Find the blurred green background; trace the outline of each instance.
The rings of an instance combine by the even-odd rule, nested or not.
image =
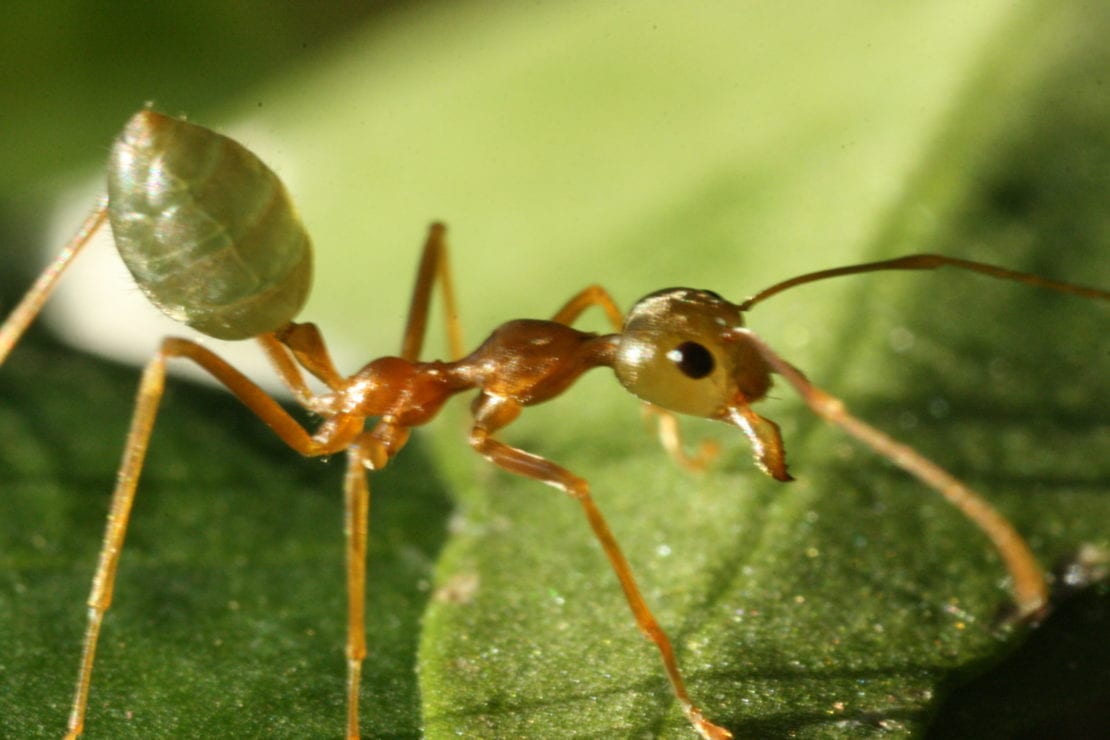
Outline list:
[[[48,222],[62,194],[100,171],[113,135],[145,101],[241,139],[286,179],[317,245],[317,289],[304,317],[320,323],[346,369],[396,349],[422,232],[433,217],[449,221],[465,332],[472,343],[505,318],[547,315],[587,283],[603,282],[622,306],[665,285],[704,286],[736,299],[798,272],[914,251],[937,251],[1100,286],[1110,285],[1110,88],[1104,5],[1078,2],[935,2],[922,7],[807,2],[780,9],[758,3],[358,3],[26,4],[9,9],[0,36],[0,303],[6,310],[34,276]],[[589,478],[708,715],[742,735],[1000,737],[1099,736],[1108,726],[1107,590],[1089,589],[1031,635],[998,636],[991,618],[1007,597],[999,564],[976,533],[936,497],[815,421],[781,388],[762,411],[782,424],[797,482],[785,488],[754,472],[739,434],[691,423],[690,436],[725,440],[723,461],[699,478],[675,469],[643,427],[634,402],[600,371],[554,403],[530,411],[504,436]],[[466,449],[462,403],[373,480],[370,632],[363,716],[368,737],[690,736],[651,651],[635,633],[618,589],[573,505],[539,485],[493,472]],[[342,583],[338,465],[298,460],[223,394],[183,384],[173,385],[157,429],[93,682],[89,737],[335,735],[342,724]],[[864,277],[800,289],[756,309],[751,324],[793,362],[867,419],[922,449],[998,502],[1049,565],[1090,541],[1106,549],[1110,516],[1106,306],[943,272]],[[56,736],[66,713],[89,578],[138,371],[60,345],[53,330],[38,326],[0,372],[0,735]],[[95,293],[69,299],[116,335],[134,335],[140,357],[158,342],[107,301],[134,288],[88,270]]]

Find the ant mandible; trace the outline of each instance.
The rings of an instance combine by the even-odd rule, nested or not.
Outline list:
[[[106,195],[0,328],[0,364],[44,304],[59,276],[107,219],[124,262],[149,300],[172,318],[219,339],[256,339],[297,403],[324,420],[311,433],[256,384],[204,346],[188,339],[166,338],[143,372],[89,599],[87,625],[66,737],[77,737],[83,730],[95,653],[103,617],[109,607],[132,504],[165,383],[166,360],[190,359],[226,387],[298,454],[314,457],[346,452],[344,488],[347,588],[347,737],[359,737],[359,680],[366,652],[364,614],[369,489],[366,472],[380,470],[405,446],[412,428],[429,422],[455,393],[477,389],[468,443],[482,456],[507,471],[554,486],[578,502],[612,566],[640,630],[655,643],[674,694],[696,732],[712,740],[733,737],[728,730],[709,721],[689,697],[669,639],[648,608],[617,541],[593,500],[587,481],[554,462],[500,441],[495,435],[528,407],[561,395],[587,370],[604,365],[658,417],[662,444],[683,466],[701,468],[713,452],[685,455],[672,412],[732,423],[750,439],[757,466],[779,481],[790,481],[778,425],[754,412],[750,405],[765,397],[776,374],[793,386],[812,410],[939,492],[986,534],[1006,565],[1019,618],[1032,618],[1046,608],[1048,591],[1042,570],[1021,535],[999,511],[939,466],[850,414],[841,401],[815,386],[744,325],[743,313],[774,294],[802,284],[834,277],[883,270],[924,270],[952,267],[1090,298],[1110,301],[1110,293],[958,258],[922,254],[807,273],[773,285],[736,305],[704,289],[672,288],[649,294],[623,316],[605,289],[592,285],[571,298],[550,320],[517,319],[501,325],[474,351],[464,356],[447,258],[444,226],[432,224],[424,247],[399,355],[377,358],[349,377],[337,371],[316,325],[293,321],[307,298],[311,281],[311,242],[280,179],[247,148],[206,128],[145,109],[132,117],[112,147]],[[443,294],[452,361],[420,361],[432,289],[438,283]],[[580,331],[571,325],[594,305],[604,312],[614,331],[604,335]],[[305,371],[328,389],[318,394],[307,385]]]

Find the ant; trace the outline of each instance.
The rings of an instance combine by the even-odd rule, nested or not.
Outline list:
[[[344,504],[347,598],[346,736],[359,737],[359,681],[366,653],[364,615],[369,488],[366,472],[381,470],[405,446],[413,428],[429,422],[455,393],[476,390],[468,442],[475,451],[500,468],[560,489],[580,505],[617,578],[640,630],[655,644],[674,694],[695,732],[710,740],[733,737],[730,731],[710,721],[689,696],[671,644],[642,595],[628,563],[584,479],[552,461],[500,441],[497,434],[527,407],[558,397],[589,369],[606,366],[657,417],[662,445],[683,466],[700,470],[715,453],[711,447],[686,455],[674,413],[700,416],[737,426],[750,441],[756,465],[778,481],[791,481],[779,427],[751,408],[769,392],[774,374],[786,381],[815,412],[936,490],[978,527],[998,551],[1010,577],[1016,616],[1031,621],[1047,609],[1048,588],[1043,572],[1022,536],[997,509],[938,465],[852,415],[840,400],[817,387],[744,325],[743,313],[775,294],[813,281],[874,271],[955,268],[1094,299],[1110,300],[1109,292],[952,257],[919,254],[808,273],[778,283],[735,305],[711,291],[675,287],[648,294],[624,315],[604,288],[593,284],[572,297],[548,320],[516,319],[500,325],[475,351],[464,355],[442,223],[430,227],[419,266],[400,354],[376,359],[348,377],[336,369],[317,326],[293,321],[310,293],[311,243],[279,178],[255,155],[225,135],[148,109],[135,113],[114,143],[109,160],[106,195],[0,328],[0,364],[4,361],[65,270],[98,229],[109,221],[117,249],[141,290],[163,313],[214,338],[256,340],[297,403],[323,421],[311,432],[263,390],[203,345],[187,339],[165,338],[143,372],[90,594],[86,630],[66,738],[82,734],[101,622],[109,607],[133,501],[164,387],[167,360],[190,359],[228,389],[295,452],[314,457],[345,453]],[[444,297],[451,361],[420,360],[432,291],[438,285]],[[614,332],[601,335],[572,328],[579,315],[595,306],[604,312]],[[322,383],[326,391],[313,392],[304,373]]]

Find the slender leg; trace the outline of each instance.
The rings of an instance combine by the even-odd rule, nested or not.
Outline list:
[[[298,363],[332,390],[338,390],[344,379],[335,367],[318,327],[312,323],[290,322],[271,334],[265,334],[258,337],[261,344],[285,383],[300,399],[302,394],[311,395],[300,374],[288,361],[287,351],[292,354]]]
[[[87,622],[76,690],[67,727],[66,738],[75,738],[82,732],[96,647],[103,616],[111,604],[114,582],[139,475],[149,442],[158,405],[164,389],[165,371],[165,357],[159,352],[145,369],[140,385],[135,410],[127,437],[123,459],[117,477],[117,485],[112,497],[105,533],[87,605],[88,609]]]
[[[704,472],[720,452],[720,445],[714,440],[703,440],[692,455],[686,452],[678,419],[673,413],[648,402],[642,402],[643,413],[648,419],[655,417],[657,424],[657,433],[661,446],[679,466],[693,473]]]
[[[107,197],[102,197],[76,234],[44,271],[28,291],[20,302],[0,327],[0,365],[3,363],[28,326],[38,314],[65,270],[88,243],[97,230],[102,226],[107,216]]]
[[[571,326],[586,309],[592,306],[598,306],[604,311],[609,322],[616,332],[620,332],[623,324],[623,316],[612,297],[602,286],[594,284],[588,287],[574,296],[556,312],[551,320]]]
[[[439,279],[444,298],[445,317],[449,347],[453,359],[460,359],[464,353],[456,301],[447,254],[446,227],[440,223],[432,223],[426,240],[413,292],[402,344],[401,357],[411,361],[419,359],[426,331],[427,317],[433,285]]]
[[[487,459],[507,471],[544,482],[565,492],[579,502],[618,579],[637,624],[642,633],[656,645],[674,694],[688,719],[699,734],[708,740],[724,740],[733,736],[729,731],[707,720],[689,697],[669,639],[647,605],[636,583],[630,567],[606,521],[590,495],[588,483],[565,469],[541,457],[507,445],[489,436],[496,429],[481,425],[483,416],[501,421],[515,417],[518,407],[490,407],[476,411],[478,420],[471,433],[470,442],[473,448]]]
[[[737,329],[751,341],[771,367],[794,387],[814,412],[843,429],[935,490],[956,507],[989,538],[1002,558],[1009,572],[1019,618],[1036,618],[1047,603],[1048,590],[1043,571],[1024,539],[1007,519],[982,497],[939,466],[910,448],[867,424],[849,413],[841,401],[812,384],[796,369],[784,360],[756,335],[747,329]]]
[[[312,411],[317,411],[318,399],[316,395],[309,387],[301,370],[305,365],[297,351],[289,348],[285,341],[285,337],[274,333],[266,333],[256,338],[283,384],[290,391],[301,406]],[[293,325],[289,324],[279,332]]]
[[[346,651],[347,667],[347,710],[346,733],[348,740],[359,739],[359,693],[361,682],[361,668],[366,655],[365,624],[365,591],[370,492],[366,476],[365,461],[360,447],[352,445],[347,454],[347,466],[344,484],[344,531],[346,542],[346,573],[348,604],[348,622]]]
[[[346,570],[348,601],[348,622],[346,655],[348,666],[347,689],[347,740],[355,740],[360,737],[359,722],[359,699],[362,667],[367,654],[365,616],[367,547],[369,524],[370,493],[366,470],[381,470],[404,445],[410,436],[410,429],[380,421],[372,431],[362,433],[347,447],[347,465],[345,479],[344,529],[346,544]]]
[[[366,573],[370,494],[366,471],[381,469],[404,444],[410,434],[408,429],[382,423],[372,432],[359,434],[358,440],[347,447],[347,464],[344,482],[344,530],[346,545],[346,576],[348,604],[346,658],[347,662],[347,702],[346,735],[349,740],[360,738],[360,715],[359,704],[362,667],[367,654],[365,621]],[[320,413],[331,413],[318,405],[319,397],[312,394],[298,368],[290,359],[289,352],[305,367],[336,391],[341,381],[325,348],[317,327],[312,324],[291,324],[274,335],[262,335],[259,340],[276,367],[283,381],[305,406]]]
[[[210,351],[188,340],[168,338],[144,370],[111,504],[105,532],[88,600],[87,622],[77,684],[67,728],[66,738],[77,738],[83,727],[94,660],[101,624],[112,600],[115,579],[137,486],[165,384],[166,359],[178,357],[191,359],[224,384],[286,443],[302,455],[313,456],[330,454],[345,449],[361,431],[364,420],[334,417],[324,424],[316,435],[310,435],[271,398],[255,384]]]

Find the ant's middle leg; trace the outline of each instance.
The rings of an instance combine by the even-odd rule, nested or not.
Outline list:
[[[430,226],[418,270],[402,342],[401,357],[410,361],[418,361],[426,331],[432,290],[438,278],[444,298],[445,321],[452,359],[460,359],[464,353],[456,301],[448,258],[446,239],[446,227],[440,223],[434,223]],[[333,390],[338,390],[343,381],[341,374],[336,370],[316,324],[289,322],[270,334],[260,335],[259,340],[283,382],[303,406],[314,410],[313,395],[281,345],[285,346],[298,363]]]
[[[485,404],[477,407],[475,414],[476,421],[470,436],[470,444],[479,454],[508,472],[537,480],[564,491],[581,505],[595,536],[601,545],[620,584],[638,627],[644,635],[656,645],[675,696],[696,731],[707,740],[725,740],[733,736],[729,731],[709,721],[690,699],[670,641],[647,605],[635,580],[630,566],[608,524],[592,498],[587,481],[551,461],[494,439],[492,433],[519,415],[520,407],[508,401],[494,401],[487,398]]]

